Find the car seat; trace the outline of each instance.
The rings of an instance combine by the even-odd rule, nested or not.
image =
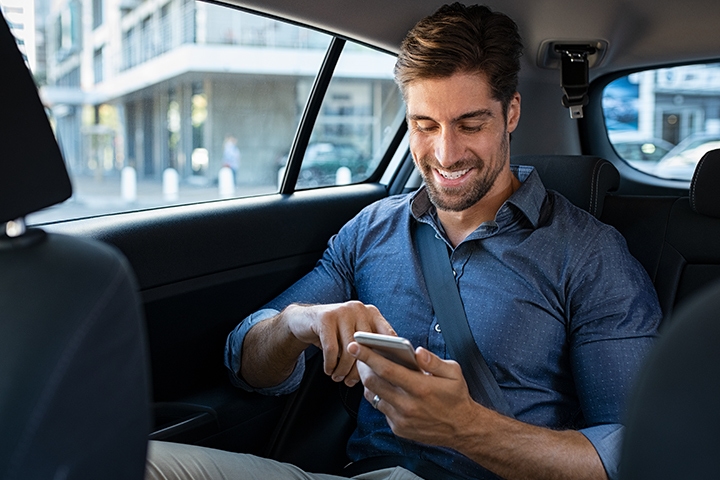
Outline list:
[[[4,18],[0,14],[0,87],[5,94],[0,122],[0,308],[0,480],[65,479],[139,479],[143,477],[148,434],[150,429],[149,386],[144,325],[134,277],[125,259],[115,249],[98,242],[49,233],[37,228],[26,228],[24,218],[31,213],[69,198],[72,192],[68,174],[34,84]]]
[[[651,352],[645,365],[630,401],[625,423],[626,427],[620,469],[620,479],[625,480],[717,479],[720,474],[720,438],[718,434],[720,427],[720,308],[720,283],[714,283],[690,299],[676,310],[672,320]]]

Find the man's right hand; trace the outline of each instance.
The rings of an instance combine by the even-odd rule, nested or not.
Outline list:
[[[344,381],[347,386],[354,386],[359,380],[355,360],[347,351],[347,345],[354,341],[353,334],[357,331],[364,331],[394,335],[395,332],[376,307],[356,301],[324,305],[290,305],[277,316],[257,324],[248,333],[244,341],[241,374],[246,381],[256,387],[265,387],[278,384],[287,378],[293,371],[297,358],[304,349],[311,344],[322,350],[324,361],[324,372],[337,382]]]

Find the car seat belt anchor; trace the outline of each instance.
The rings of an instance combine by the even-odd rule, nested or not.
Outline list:
[[[595,46],[587,44],[556,44],[553,49],[560,54],[561,60],[561,84],[564,94],[562,98],[562,105],[569,109],[571,118],[575,119],[583,118],[583,107],[588,104],[588,98],[587,94],[589,86],[589,67],[588,56],[598,52]]]

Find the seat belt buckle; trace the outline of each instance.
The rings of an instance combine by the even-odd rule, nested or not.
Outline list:
[[[561,84],[564,94],[562,98],[562,102],[563,106],[569,109],[570,115],[573,119],[584,118],[583,107],[588,104],[588,98],[587,94],[589,86],[589,66],[588,55],[596,54],[597,50],[595,46],[588,44],[556,44],[553,49],[561,56]]]

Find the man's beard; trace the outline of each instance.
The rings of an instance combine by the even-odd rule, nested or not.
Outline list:
[[[474,205],[487,195],[505,166],[505,159],[507,158],[508,146],[507,136],[504,136],[497,161],[488,167],[487,162],[477,156],[462,159],[454,164],[451,171],[460,171],[472,167],[478,175],[471,184],[460,187],[441,187],[435,183],[433,171],[438,164],[434,157],[421,157],[418,162],[420,172],[425,182],[430,200],[437,209],[456,212],[464,211]]]

